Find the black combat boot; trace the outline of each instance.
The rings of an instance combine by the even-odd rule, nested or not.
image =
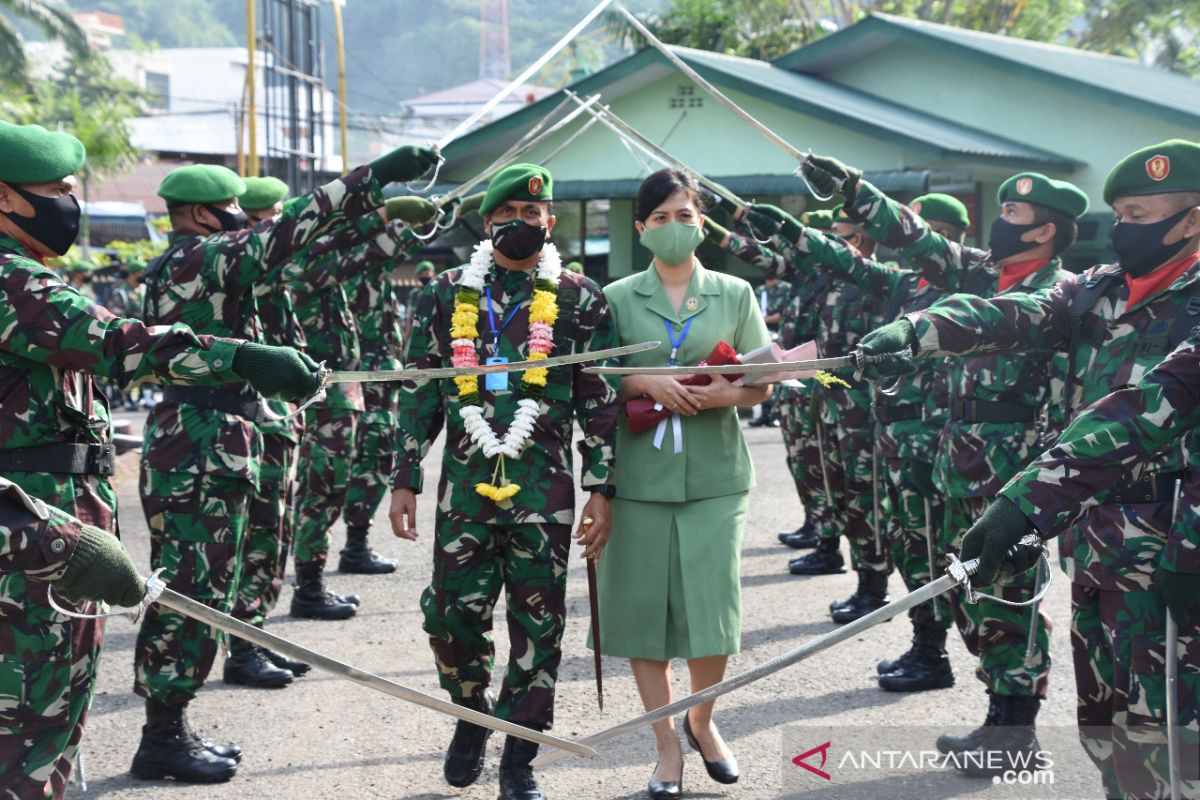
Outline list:
[[[217,755],[209,748],[220,746],[207,744],[188,727],[185,715],[186,704],[169,704],[147,699],[146,709],[147,721],[143,727],[141,740],[131,766],[131,776],[140,779],[161,779],[170,777],[185,783],[216,783],[229,781],[236,773],[238,761]],[[240,750],[234,748],[239,759]]]
[[[191,727],[185,709],[183,716],[183,722],[189,736],[194,740],[199,742],[201,746],[216,756],[232,760],[236,763],[240,763],[242,756],[242,751],[239,745],[233,743],[219,744],[203,738]]]
[[[867,579],[866,571],[856,569],[857,581],[856,589],[849,598],[831,601],[829,605],[829,610],[831,614],[835,612],[839,609],[848,605],[864,592]]]
[[[265,653],[252,643],[237,637],[230,637],[230,656],[225,660],[223,670],[223,679],[225,683],[243,685],[258,688],[283,688],[292,682],[294,675],[290,670],[280,668],[271,662]]]
[[[985,719],[982,726],[961,737],[944,734],[937,738],[936,745],[938,751],[944,754],[959,753],[974,749],[987,734],[990,728],[998,724],[1000,716],[1000,704],[997,700],[997,696],[989,692],[989,704]]]
[[[294,677],[300,677],[310,671],[311,667],[309,664],[296,660],[277,652],[258,645],[258,648],[270,663],[279,668],[285,670],[290,671]],[[259,622],[254,625],[261,630],[263,627],[263,622]]]
[[[481,773],[483,768],[486,744],[494,731],[459,719],[444,761],[444,778],[451,786],[462,788],[473,784]],[[494,701],[490,694],[486,691],[467,698],[452,698],[455,704],[489,715],[494,713]]]
[[[1036,735],[1035,723],[1041,700],[1035,697],[996,695],[996,700],[999,706],[997,724],[987,728],[975,747],[957,754],[957,765],[962,772],[971,777],[992,778],[1010,771],[1020,774],[1034,772],[1045,768],[1038,754],[1042,749]]]
[[[323,572],[324,564],[319,562],[296,565],[296,587],[292,597],[290,613],[293,617],[326,620],[343,620],[354,616],[358,606],[341,602],[325,589],[323,581]]]
[[[918,646],[918,641],[920,636],[919,629],[914,626],[914,633],[910,649],[895,659],[886,659],[882,660],[877,663],[877,673],[880,675],[885,675],[905,668],[915,656]]]
[[[860,569],[860,588],[850,597],[846,603],[831,610],[831,619],[838,624],[844,624],[854,621],[887,604],[887,585],[888,575],[883,572],[865,569]]]
[[[369,546],[367,542],[369,530],[366,528],[347,526],[347,544],[340,552],[339,571],[343,573],[360,574],[385,574],[394,572],[397,568],[398,560],[379,557]]]
[[[499,779],[500,793],[497,800],[547,800],[536,779],[530,763],[535,758],[539,747],[537,743],[507,735],[499,768]]]
[[[954,686],[954,676],[945,646],[947,629],[927,625],[917,628],[913,640],[913,649],[909,651],[910,658],[896,669],[880,675],[878,681],[883,690],[896,692],[911,692],[947,688]],[[898,661],[905,661],[903,656]]]
[[[779,534],[779,540],[784,544],[794,549],[812,549],[819,545],[820,539],[810,521],[806,520],[804,525],[792,532],[784,532]]]
[[[798,557],[789,561],[789,570],[792,575],[817,575],[840,574],[845,572],[843,556],[840,551],[840,540],[836,538],[821,539],[814,550],[806,555]]]

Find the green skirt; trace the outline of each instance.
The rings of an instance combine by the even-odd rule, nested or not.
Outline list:
[[[602,653],[613,656],[664,661],[674,658],[688,659],[739,653],[741,626],[740,559],[749,492],[741,493],[676,503],[660,503],[615,499],[612,506],[612,535],[597,566]]]

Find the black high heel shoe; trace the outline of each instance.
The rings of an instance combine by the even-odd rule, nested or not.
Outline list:
[[[684,728],[685,736],[691,748],[699,753],[709,776],[715,781],[722,784],[732,784],[737,782],[740,776],[738,764],[735,757],[720,761],[708,761],[705,757],[696,738],[693,733],[690,723],[690,714],[685,711]]]
[[[652,800],[676,800],[682,797],[682,768],[679,781],[661,781],[652,776],[648,784],[648,797]],[[658,765],[656,762],[655,772],[657,772]]]

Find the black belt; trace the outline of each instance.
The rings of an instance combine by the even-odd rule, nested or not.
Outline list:
[[[902,421],[918,420],[923,418],[923,406],[916,404],[890,405],[876,403],[873,407],[876,422],[880,424],[889,424]]]
[[[208,387],[180,386],[169,386],[163,388],[163,400],[177,404],[183,403],[236,415],[252,422],[261,423],[269,421],[264,404],[258,399],[252,399],[224,390]]]
[[[950,419],[971,423],[1033,423],[1036,418],[1036,409],[1014,401],[986,401],[969,398],[953,398],[950,402]]]
[[[115,447],[111,444],[59,443],[31,447],[0,450],[0,473],[9,472],[57,474],[75,474],[109,476],[115,474]]]
[[[1112,504],[1123,504],[1154,503],[1174,499],[1177,480],[1185,480],[1190,476],[1187,470],[1170,473],[1148,473],[1144,475],[1133,485],[1109,497],[1105,502]]]

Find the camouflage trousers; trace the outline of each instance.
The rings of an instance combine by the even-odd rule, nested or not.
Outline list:
[[[1076,584],[1072,586],[1072,646],[1077,692],[1077,714],[1083,748],[1100,770],[1107,797],[1136,798],[1164,798],[1170,796],[1166,732],[1165,607],[1156,591],[1112,591]],[[1200,604],[1194,604],[1188,623],[1179,625],[1178,710],[1183,798],[1200,798]]]
[[[943,574],[947,561],[941,543],[945,505],[941,495],[929,499],[922,494],[912,480],[908,460],[888,458],[886,462],[887,484],[884,502],[893,562],[909,592],[917,589]],[[952,625],[954,615],[950,601],[945,594],[910,609],[909,616],[915,628],[933,627],[947,629]]]
[[[239,584],[240,555],[247,524],[247,509],[254,487],[249,481],[229,476],[165,472],[147,468],[143,462],[139,490],[150,533],[152,569],[164,568],[168,587],[224,613],[232,612]],[[137,637],[134,662],[135,680],[134,690],[138,695],[168,703],[189,702],[203,684],[212,668],[218,648],[218,632],[200,622],[156,604],[148,608]]]
[[[0,730],[0,797],[16,800],[62,798],[79,749],[94,692],[97,666],[103,639],[104,621],[70,619],[50,609],[46,598],[49,583],[28,580],[20,572],[0,576],[1,592],[8,598],[21,597],[23,602],[0,602]],[[55,598],[62,607],[86,614],[96,613],[98,607],[92,603],[74,605],[59,597]]]
[[[778,389],[777,411],[786,452],[786,462],[794,482],[799,500],[804,510],[806,523],[811,521],[815,529],[819,531],[831,528],[830,504],[826,496],[821,464],[821,452],[815,430],[818,424],[812,404],[811,390],[785,386]]]
[[[851,562],[855,570],[891,573],[892,568],[890,546],[886,533],[887,523],[880,508],[877,536],[875,514],[875,487],[872,482],[872,460],[874,443],[870,424],[859,427],[845,427],[838,425],[835,430],[836,441],[832,443],[825,439],[826,466],[832,482],[837,475],[841,477],[841,496],[836,493],[831,515],[834,521],[834,535],[845,535],[850,544]],[[879,463],[878,490],[882,493],[886,492],[886,477],[883,464]],[[823,426],[827,433],[830,426]]]
[[[79,749],[93,696],[99,657],[104,637],[104,620],[76,620],[54,611],[49,604],[49,583],[28,578],[21,572],[0,573],[0,798],[62,798]],[[86,523],[111,531],[116,527],[115,496],[106,479],[82,475],[69,476],[41,473],[10,473],[5,475],[31,495],[70,512]],[[54,599],[61,607],[83,614],[95,614],[99,608],[94,603],[72,604],[57,594]]]
[[[565,593],[571,526],[559,524],[490,524],[452,521],[438,511],[432,581],[421,597],[425,632],[429,635],[442,687],[455,698],[477,695],[489,686],[494,665],[493,610],[502,587],[505,591],[510,648],[508,665],[496,706],[496,717],[547,730],[553,722],[554,694],[566,616]]]
[[[330,544],[330,530],[340,517],[345,500],[355,451],[356,433],[362,411],[338,408],[309,408],[306,412],[306,427],[298,457],[295,521],[295,560],[297,564],[326,563]]]
[[[369,528],[376,512],[387,493],[394,460],[396,431],[400,389],[398,384],[378,382],[363,384],[364,401],[366,408],[358,424],[355,452],[345,497],[344,515],[348,527]]]
[[[1041,609],[1008,607],[985,599],[975,604],[966,603],[962,592],[954,592],[953,597],[955,622],[969,652],[978,657],[977,676],[996,695],[1046,697],[1051,660],[1049,651],[1050,619]],[[958,552],[963,535],[982,514],[993,498],[969,498],[949,497],[946,501],[945,525],[943,532],[943,552]],[[998,595],[1013,602],[1026,601],[1034,594],[1036,570],[1029,570],[1006,583]],[[1034,646],[1027,660],[1028,638],[1031,623],[1037,625]],[[988,593],[996,594],[994,586]]]
[[[259,487],[248,500],[247,529],[241,555],[241,572],[232,616],[260,627],[278,602],[286,576],[286,566],[294,529],[291,511],[295,488],[294,471],[297,446],[285,436],[267,433],[263,437],[264,445],[260,473]]]

